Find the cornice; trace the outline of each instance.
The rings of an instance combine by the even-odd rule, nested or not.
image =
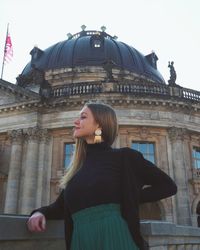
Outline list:
[[[22,102],[18,102],[10,104],[2,105],[0,107],[0,114],[5,113],[7,113],[19,111],[27,111],[31,109],[36,108],[43,105],[42,104],[39,100],[29,100],[31,101]]]
[[[163,98],[159,98],[141,97],[137,97],[129,95],[116,94],[102,93],[102,94],[82,96],[72,96],[68,98],[53,98],[49,101],[43,104],[43,107],[49,108],[62,107],[73,107],[73,108],[77,107],[77,108],[89,101],[101,101],[106,103],[109,104],[114,107],[118,107],[118,106],[126,108],[126,107],[137,108],[142,107],[146,108],[153,107],[159,107],[165,108],[171,111],[182,111],[188,113],[195,112],[199,112],[200,110],[200,103],[196,103],[192,104],[192,103],[180,100],[174,100]]]
[[[53,98],[46,100],[42,100],[37,99],[33,100],[28,100],[24,102],[18,102],[10,104],[2,105],[0,107],[0,114],[3,113],[13,112],[20,111],[29,111],[34,108],[41,110],[49,110],[57,108],[79,108],[83,106],[86,102],[91,101],[101,101],[106,103],[114,107],[135,108],[140,108],[144,109],[145,108],[150,109],[148,108],[160,107],[162,111],[165,109],[170,111],[179,112],[183,112],[188,114],[196,113],[200,113],[200,103],[193,103],[181,100],[174,100],[163,98],[140,97],[136,97],[131,95],[125,95],[117,93],[102,93],[100,94],[93,95],[75,96],[63,97],[57,98]]]

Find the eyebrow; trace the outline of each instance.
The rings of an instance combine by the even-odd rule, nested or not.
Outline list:
[[[84,114],[88,115],[87,114],[86,112],[80,112],[80,115]]]

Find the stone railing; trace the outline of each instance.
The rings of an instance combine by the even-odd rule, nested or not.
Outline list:
[[[197,101],[200,101],[200,92],[198,91],[193,90],[185,88],[184,87],[182,91],[183,95],[183,98]]]
[[[125,93],[142,94],[140,95],[145,94],[165,95],[169,95],[169,91],[167,87],[167,85],[161,85],[143,84],[138,84],[140,83],[134,84],[129,83],[127,84],[122,84],[118,83],[116,89],[118,93]]]
[[[47,230],[42,233],[30,233],[27,229],[26,225],[27,217],[25,216],[18,216],[0,215],[0,249],[3,250],[37,250],[42,250],[46,249],[51,250],[65,250],[64,233],[63,227],[64,229],[63,221],[47,221]],[[172,223],[165,222],[161,221],[142,221],[141,224],[141,228],[144,238],[149,242],[150,250],[173,250],[178,249],[185,250],[200,249],[200,229],[198,228],[187,226],[179,226]]]
[[[76,84],[64,85],[58,86],[53,88],[51,92],[51,95],[55,97],[67,96],[74,95],[81,95],[95,93],[100,93],[102,92],[102,88],[101,83],[92,84],[88,83],[85,83],[81,84]]]
[[[102,82],[94,82],[90,83],[86,82],[87,83],[78,83],[62,85],[51,88],[50,96],[57,97],[70,96],[75,95],[96,94],[105,92],[114,93],[130,94],[144,96],[142,95],[147,95],[151,97],[156,97],[161,96],[167,98],[173,97],[180,98],[186,100],[196,101],[199,102],[200,100],[200,92],[198,91],[180,87],[178,84],[173,86],[161,84],[143,83],[126,83],[112,82],[108,83]]]

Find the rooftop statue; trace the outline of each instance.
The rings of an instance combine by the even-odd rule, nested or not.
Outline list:
[[[170,79],[168,81],[169,85],[176,85],[176,72],[174,68],[174,62],[173,61],[168,63],[168,67],[170,68]]]

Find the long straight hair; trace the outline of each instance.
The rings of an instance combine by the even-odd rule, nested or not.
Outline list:
[[[117,135],[118,131],[118,124],[116,114],[113,108],[110,106],[106,104],[94,102],[89,102],[84,105],[84,106],[89,108],[93,116],[95,121],[102,129],[102,135],[103,141],[107,144],[111,146],[113,143]],[[87,144],[85,140],[81,138],[76,138],[75,148],[69,168],[69,169],[66,174],[62,177],[60,184],[60,188],[65,188],[69,182],[81,167],[84,161],[86,156],[86,152]]]

